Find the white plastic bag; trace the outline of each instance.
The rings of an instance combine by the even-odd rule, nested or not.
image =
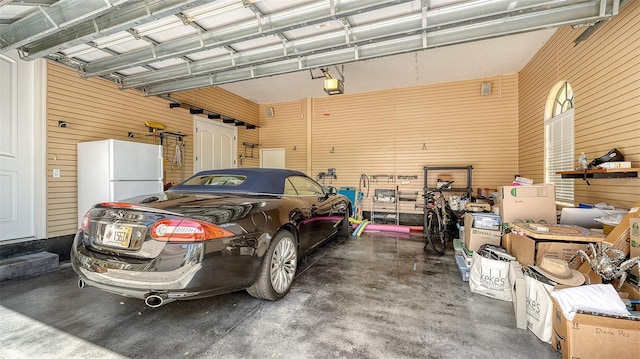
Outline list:
[[[509,276],[509,272],[510,262],[508,261],[489,259],[476,254],[473,255],[472,265],[470,271],[469,284],[471,292],[480,294],[497,299],[512,302],[512,291]]]
[[[537,336],[543,342],[551,343],[552,331],[552,303],[548,293],[553,291],[554,287],[550,285],[541,282],[530,276],[525,274],[526,290],[527,328]]]

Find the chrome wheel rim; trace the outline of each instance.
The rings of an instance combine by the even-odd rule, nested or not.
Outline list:
[[[288,237],[284,237],[277,243],[271,259],[271,266],[270,273],[271,283],[274,290],[279,293],[283,293],[288,289],[292,282],[295,274],[296,266],[296,251],[295,244],[292,239]]]

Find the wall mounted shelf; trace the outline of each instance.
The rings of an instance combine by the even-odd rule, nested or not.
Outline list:
[[[193,105],[189,103],[172,98],[170,95],[163,95],[159,96],[167,100],[172,101],[168,104],[170,109],[177,108],[181,108],[189,110],[190,114],[200,114],[212,120],[219,120],[227,124],[233,124],[236,126],[245,126],[246,129],[254,129],[259,128],[259,126],[248,122],[230,117],[211,110],[205,109],[199,106]]]
[[[585,174],[585,170],[579,170],[561,171],[555,173],[560,174],[562,178],[586,178],[590,179],[611,178],[637,178],[640,172],[640,168],[615,168],[611,169],[587,169]]]

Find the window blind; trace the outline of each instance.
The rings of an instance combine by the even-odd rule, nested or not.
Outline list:
[[[563,179],[556,172],[574,169],[574,110],[571,109],[545,121],[545,183],[554,183],[556,194],[556,202],[561,205],[574,206],[574,179]]]

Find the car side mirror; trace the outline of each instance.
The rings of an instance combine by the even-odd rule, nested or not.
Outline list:
[[[335,195],[338,193],[336,188],[332,186],[323,186],[323,190],[326,195]]]
[[[323,194],[322,196],[318,197],[318,201],[322,202],[323,201],[327,200],[331,195],[335,195],[337,192],[335,188],[330,186],[322,186]]]

